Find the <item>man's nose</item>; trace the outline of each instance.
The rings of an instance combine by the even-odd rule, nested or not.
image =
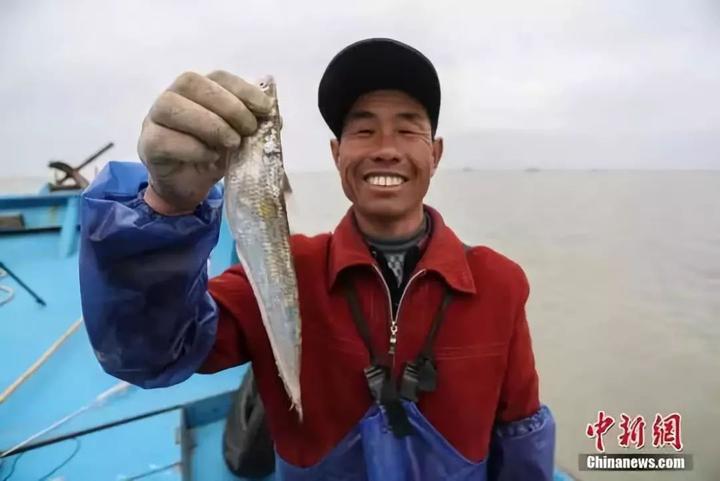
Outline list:
[[[398,162],[401,158],[401,154],[397,146],[396,139],[392,133],[387,133],[382,135],[377,149],[372,156],[373,160],[380,162]]]

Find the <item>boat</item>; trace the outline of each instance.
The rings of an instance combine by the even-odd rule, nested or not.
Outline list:
[[[87,161],[74,168],[62,163],[50,166],[60,173],[60,178],[41,187],[37,193],[0,196],[0,371],[0,454],[0,481],[49,480],[96,481],[100,480],[187,481],[214,481],[239,480],[226,467],[222,452],[222,437],[232,398],[248,367],[242,366],[211,375],[195,375],[183,383],[167,388],[144,390],[119,381],[102,370],[95,357],[82,324],[78,272],[78,251],[80,194],[88,182],[78,173]],[[218,275],[237,260],[230,231],[224,218],[218,244],[211,254],[210,275]],[[555,481],[570,481],[559,472]]]

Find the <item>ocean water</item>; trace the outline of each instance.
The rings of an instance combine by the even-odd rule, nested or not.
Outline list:
[[[720,171],[441,171],[433,179],[427,202],[442,213],[446,221],[466,243],[486,245],[517,261],[526,271],[532,288],[527,308],[538,370],[542,400],[552,408],[557,420],[557,463],[584,480],[720,480],[720,285]],[[646,453],[673,452],[652,447],[652,425],[655,414],[681,413],[684,452],[694,455],[694,470],[689,472],[578,472],[578,453],[594,453],[594,441],[585,436],[586,425],[596,421],[599,409],[619,420],[621,413],[645,416]],[[293,193],[288,203],[292,231],[311,234],[332,230],[348,207],[336,173],[290,173]],[[0,192],[34,190],[36,179],[0,180]],[[626,452],[617,443],[617,424],[605,437],[606,452]]]

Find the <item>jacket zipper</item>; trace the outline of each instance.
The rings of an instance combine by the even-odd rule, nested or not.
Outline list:
[[[397,310],[394,316],[392,310],[392,300],[389,287],[378,267],[373,265],[374,270],[376,271],[380,278],[382,283],[385,288],[389,303],[388,304],[391,323],[390,328],[390,345],[388,353],[391,357],[391,365],[394,369],[395,361],[395,353],[397,341],[398,325],[398,319],[401,309],[403,300],[412,282],[421,275],[425,273],[425,268],[413,274],[406,284],[399,301]]]

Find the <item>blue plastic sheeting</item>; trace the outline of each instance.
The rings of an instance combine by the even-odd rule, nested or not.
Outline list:
[[[104,369],[120,378],[147,388],[172,386],[187,379],[199,369],[214,343],[217,324],[217,306],[207,291],[207,260],[218,240],[222,209],[222,191],[215,187],[190,216],[158,216],[141,198],[147,179],[146,171],[139,164],[110,162],[82,195],[82,231],[79,266],[82,306],[90,340]]]
[[[144,479],[150,475],[169,481],[181,481],[182,448],[178,434],[182,429],[182,411],[178,409],[133,422],[122,424],[40,447],[5,459],[0,469],[0,480],[10,475],[8,481],[34,480],[47,478],[83,481]],[[214,479],[202,477],[195,479]]]

